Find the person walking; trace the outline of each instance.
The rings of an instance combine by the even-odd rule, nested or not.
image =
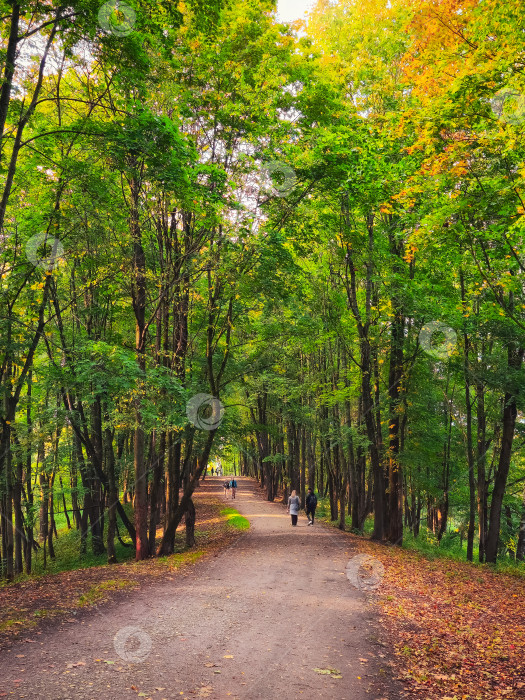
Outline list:
[[[214,474],[214,467],[212,467],[211,470],[211,475],[213,478]]]
[[[291,494],[288,500],[288,504],[287,511],[291,516],[291,521],[293,527],[297,525],[298,514],[300,509],[300,500],[296,493],[296,490],[292,490]]]
[[[230,487],[230,481],[228,480],[224,482],[224,494],[228,499],[228,494]]]
[[[235,479],[236,478],[233,478],[230,483],[232,496],[232,499],[235,499],[236,495],[237,483]]]
[[[308,493],[306,499],[306,512],[308,519],[308,525],[314,525],[314,520],[315,512],[317,504],[317,498],[312,488],[308,488]]]

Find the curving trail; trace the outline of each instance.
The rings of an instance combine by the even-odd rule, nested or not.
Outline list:
[[[208,697],[213,699],[236,698],[240,700],[315,697],[324,700],[357,700],[401,697],[401,692],[390,678],[389,653],[380,640],[381,631],[363,593],[352,587],[343,572],[352,553],[349,540],[343,534],[318,524],[309,528],[303,512],[297,527],[293,528],[282,504],[266,502],[254,480],[238,478],[237,498],[231,504],[250,519],[251,529],[213,559],[206,559],[172,577],[131,592],[125,598],[91,609],[77,619],[46,629],[30,643],[19,641],[0,655],[0,697],[63,700],[125,700],[139,697],[161,699]],[[139,636],[120,648],[125,656],[131,654],[135,661],[122,659],[115,649],[115,639],[125,641],[128,626],[140,627]],[[222,491],[223,478],[206,478],[204,489]],[[317,673],[314,668],[338,671],[342,678]]]

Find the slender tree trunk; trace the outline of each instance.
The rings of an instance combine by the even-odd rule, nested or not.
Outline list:
[[[469,520],[467,536],[467,561],[473,561],[473,552],[475,528],[476,506],[476,481],[474,471],[474,458],[472,434],[472,405],[470,391],[470,371],[469,362],[470,340],[468,333],[465,329],[463,334],[464,346],[464,363],[463,368],[464,372],[465,392],[466,418],[466,426],[467,460],[469,491]],[[467,317],[467,304],[465,291],[463,271],[461,269],[460,274],[461,295],[463,311],[465,318]]]
[[[520,522],[519,530],[517,547],[516,552],[516,559],[520,561],[525,561],[525,489],[524,487],[523,495],[522,512]]]
[[[149,545],[150,551],[155,552],[155,540],[157,527],[160,521],[161,487],[162,477],[164,470],[165,438],[165,433],[163,430],[160,436],[155,432],[153,437],[154,441],[159,440],[159,452],[153,450],[153,479],[151,487],[150,508]]]
[[[168,444],[172,445],[172,449],[168,449],[168,499],[166,511],[166,516],[165,531],[168,523],[174,516],[177,511],[179,503],[180,476],[181,470],[182,445],[179,436],[175,437],[171,432],[168,439]],[[173,552],[174,544],[174,538],[170,543],[168,548]],[[173,440],[177,441],[173,446]]]
[[[12,468],[12,454],[11,447],[9,442],[8,452],[6,456],[5,464],[6,468],[6,492],[4,502],[4,516],[2,524],[2,530],[6,532],[5,543],[6,576],[7,580],[12,580],[14,576],[14,550],[13,513],[12,507],[13,503]]]
[[[62,499],[64,514],[66,518],[66,521],[68,530],[72,529],[72,528],[67,507],[64,489],[62,477],[60,475],[59,477],[59,481],[62,494]]]
[[[485,411],[484,388],[483,384],[478,381],[476,385],[477,441],[477,495],[478,517],[479,539],[479,561],[484,563],[485,557],[485,545],[487,529],[487,494],[486,471],[486,454],[489,444],[486,439],[486,420]]]
[[[82,513],[80,517],[79,527],[80,531],[80,556],[86,555],[87,549],[88,521],[89,513],[92,507],[91,490],[87,477],[81,441],[77,434],[73,432],[73,453],[75,461],[78,466],[80,472],[84,493]]]
[[[195,546],[195,523],[196,515],[194,503],[191,497],[188,502],[188,506],[185,515],[185,528],[186,526],[185,537],[186,547],[191,548]]]
[[[396,307],[391,325],[391,339],[389,381],[389,450],[388,454],[389,506],[388,540],[393,544],[402,545],[403,539],[403,477],[399,460],[400,444],[400,431],[401,387],[403,371],[404,318],[399,308]]]
[[[136,320],[135,337],[135,347],[141,379],[139,383],[135,405],[134,471],[135,481],[134,485],[135,499],[136,561],[147,558],[150,554],[148,536],[148,477],[145,459],[145,434],[143,424],[141,401],[142,383],[146,368],[145,343],[146,319],[146,261],[142,241],[139,217],[139,205],[140,185],[134,178],[131,182],[131,198],[130,225],[133,244],[133,266],[134,270],[133,291],[133,306]]]
[[[56,559],[53,541],[53,534],[56,533],[56,525],[54,517],[54,490],[55,472],[54,468],[48,483],[48,493],[49,505],[48,509],[49,515],[49,520],[47,536],[47,543],[50,557],[52,560]]]
[[[24,532],[24,522],[22,508],[23,461],[23,455],[21,446],[17,442],[16,465],[16,477],[13,489],[13,502],[15,519],[14,546],[14,572],[15,576],[23,573],[23,546],[25,538],[23,534]]]
[[[157,552],[158,556],[171,554],[173,550],[173,543],[176,530],[186,512],[190,500],[191,500],[195,487],[207,464],[215,435],[216,429],[208,431],[208,436],[195,471],[184,490],[182,497],[176,510],[168,522],[162,539]]]
[[[33,443],[32,438],[32,371],[29,371],[27,381],[27,409],[26,413],[27,427],[26,468],[25,478],[26,482],[26,526],[25,530],[26,534],[24,551],[25,567],[25,574],[30,575],[32,571],[32,552],[34,544],[34,513],[33,509],[34,503],[34,499],[32,487],[32,447]]]
[[[110,428],[106,427],[104,431],[105,449],[108,483],[108,490],[107,494],[108,506],[107,552],[108,563],[112,564],[117,562],[115,546],[115,540],[117,513],[116,508],[118,497],[118,492],[115,473],[115,459],[113,447],[113,441]]]
[[[11,12],[11,20],[9,32],[9,36],[4,66],[4,77],[0,94],[0,153],[3,149],[3,137],[9,106],[12,87],[12,83],[15,70],[16,53],[18,41],[20,12],[20,2],[13,2]]]
[[[307,462],[306,447],[306,432],[304,427],[300,427],[299,430],[301,438],[300,437],[301,453],[301,471],[300,476],[301,492],[300,496],[301,500],[301,508],[304,509],[306,500],[306,466]]]
[[[501,443],[498,466],[495,476],[490,513],[488,533],[486,543],[486,562],[495,563],[497,558],[499,539],[502,507],[510,465],[517,413],[516,398],[516,391],[512,388],[505,393],[502,426]],[[508,353],[508,367],[511,372],[517,373],[522,365],[524,349],[509,342]]]

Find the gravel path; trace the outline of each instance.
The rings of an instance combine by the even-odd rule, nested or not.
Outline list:
[[[379,641],[380,629],[363,593],[353,588],[343,572],[350,556],[349,540],[341,533],[319,524],[309,528],[303,512],[295,529],[281,504],[266,502],[254,481],[241,477],[234,506],[250,520],[252,529],[213,559],[207,559],[159,582],[148,583],[121,599],[100,606],[17,643],[0,655],[0,697],[63,700],[123,700],[140,697],[158,699],[209,697],[214,699],[237,698],[242,700],[288,698],[360,700],[367,698],[397,698],[401,695],[390,678],[388,652]],[[222,490],[223,479],[207,479],[206,489]]]

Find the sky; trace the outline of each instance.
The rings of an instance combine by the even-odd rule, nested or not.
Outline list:
[[[277,5],[277,10],[278,16],[281,21],[292,21],[298,19],[303,19],[306,11],[311,9],[314,3],[314,0],[278,0]]]

